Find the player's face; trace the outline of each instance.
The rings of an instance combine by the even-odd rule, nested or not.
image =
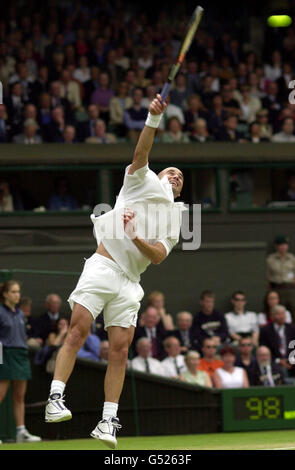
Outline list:
[[[159,179],[161,179],[165,176],[167,176],[168,180],[172,186],[172,190],[175,198],[179,197],[180,194],[183,186],[183,181],[184,181],[182,172],[177,168],[173,167],[169,167],[162,171],[158,174]]]

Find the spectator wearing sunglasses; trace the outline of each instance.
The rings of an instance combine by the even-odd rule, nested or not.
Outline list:
[[[237,344],[243,336],[244,337],[251,336],[254,346],[258,345],[259,330],[258,321],[258,317],[255,312],[246,310],[246,296],[244,292],[239,290],[233,293],[231,297],[231,301],[233,306],[233,310],[225,314],[226,319],[229,333],[234,344]]]

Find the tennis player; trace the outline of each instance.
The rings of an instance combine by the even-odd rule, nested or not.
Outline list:
[[[150,263],[157,265],[165,259],[178,241],[181,222],[181,213],[177,229],[177,236],[167,236],[161,239],[150,239],[139,236],[140,230],[144,224],[143,215],[148,204],[160,204],[169,210],[175,206],[181,207],[181,203],[175,203],[174,199],[180,195],[183,185],[183,174],[179,169],[172,167],[166,168],[157,175],[149,169],[148,158],[154,139],[156,131],[167,105],[161,101],[161,96],[157,95],[150,105],[148,116],[144,128],[141,133],[136,147],[132,163],[126,169],[123,185],[113,210],[98,217],[91,215],[95,230],[98,246],[97,250],[85,263],[84,268],[77,285],[68,300],[72,309],[71,324],[64,343],[57,356],[55,371],[45,412],[45,421],[49,423],[69,420],[72,416],[70,411],[65,407],[64,390],[74,366],[77,353],[87,338],[92,323],[103,309],[104,321],[109,340],[109,354],[104,386],[105,396],[102,419],[91,433],[92,437],[99,439],[112,449],[117,445],[116,432],[121,426],[117,417],[118,404],[123,386],[129,347],[132,341],[137,321],[137,315],[144,292],[139,283],[141,274]],[[120,222],[124,236],[120,238],[102,238],[100,229],[103,221],[107,224],[111,216],[118,214],[123,207]],[[133,212],[132,205],[142,203],[143,211]],[[154,223],[147,216],[148,223]]]

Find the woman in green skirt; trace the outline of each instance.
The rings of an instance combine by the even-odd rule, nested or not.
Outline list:
[[[12,387],[13,407],[16,426],[16,436],[17,442],[32,442],[41,441],[40,437],[31,435],[25,427],[24,421],[25,409],[24,401],[27,385],[27,380],[31,378],[31,370],[29,361],[24,318],[24,314],[17,306],[20,300],[20,285],[17,281],[11,280],[0,284],[0,340],[3,350],[3,356],[0,365],[0,405],[4,398],[11,383]]]

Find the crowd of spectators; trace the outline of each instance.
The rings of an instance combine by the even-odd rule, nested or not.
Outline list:
[[[168,13],[162,12],[156,18],[140,12],[134,6],[129,8],[120,0],[113,2],[102,1],[91,4],[78,1],[42,3],[38,8],[34,2],[29,2],[25,11],[16,8],[14,0],[7,3],[7,15],[0,19],[0,79],[3,85],[4,104],[0,105],[0,142],[31,144],[47,142],[72,144],[76,142],[97,143],[113,143],[125,140],[135,141],[144,124],[150,102],[161,89],[167,78],[170,66],[178,50],[187,16],[182,12],[171,22]],[[219,28],[201,27],[167,100],[168,106],[157,135],[159,142],[175,143],[219,141],[232,142],[295,142],[294,126],[295,108],[289,101],[289,83],[295,78],[293,55],[295,36],[295,28],[287,28],[285,34],[277,41],[271,54],[253,48],[239,37],[224,30],[221,23]],[[42,9],[47,7],[45,15]]]
[[[208,387],[225,388],[240,388],[258,385],[273,386],[284,384],[295,384],[295,366],[289,358],[293,348],[289,345],[295,338],[295,256],[290,253],[288,239],[284,236],[276,236],[275,241],[275,252],[267,257],[267,277],[268,289],[262,302],[263,306],[261,312],[255,312],[247,308],[247,298],[244,290],[237,290],[230,296],[231,310],[227,312],[222,311],[216,307],[216,297],[214,291],[206,290],[201,293],[199,312],[180,311],[175,318],[166,310],[164,293],[155,291],[148,295],[145,309],[139,317],[130,352],[128,367],[134,370]],[[24,312],[29,345],[38,349],[35,359],[36,363],[45,366],[48,373],[53,373],[54,363],[59,348],[63,343],[69,325],[68,320],[60,314],[62,300],[57,294],[49,294],[45,301],[45,311],[40,317],[32,317],[32,300],[27,297],[22,298],[19,307]],[[78,353],[78,357],[107,363],[108,351],[107,333],[104,329],[103,315],[99,314],[85,343]]]

